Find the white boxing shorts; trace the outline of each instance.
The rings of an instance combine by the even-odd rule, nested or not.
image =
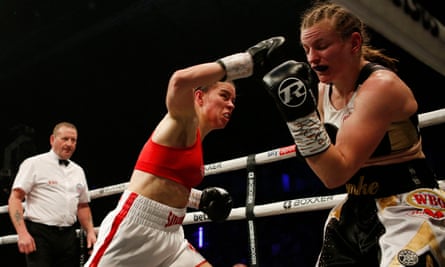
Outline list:
[[[207,262],[184,237],[182,223],[186,213],[186,209],[179,209],[173,208],[149,199],[130,191],[125,190],[122,195],[116,208],[109,213],[101,223],[97,239],[92,253],[84,267],[120,267],[124,266],[129,267],[182,267],[199,266]]]

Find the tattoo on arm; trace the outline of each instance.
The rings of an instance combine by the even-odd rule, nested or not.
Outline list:
[[[23,218],[21,214],[17,209],[14,215],[15,220],[18,225],[19,225],[23,222]]]

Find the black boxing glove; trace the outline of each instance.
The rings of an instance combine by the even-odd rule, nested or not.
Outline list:
[[[224,221],[229,215],[232,209],[233,204],[231,195],[223,188],[215,187],[209,187],[202,191],[192,188],[187,206],[193,208],[198,209],[202,211],[213,221]]]
[[[265,75],[263,79],[264,86],[272,96],[294,139],[299,154],[304,157],[312,156],[322,152],[329,148],[331,143],[328,135],[319,118],[317,110],[318,92],[318,78],[307,63],[289,60],[276,67]]]
[[[225,69],[226,73],[222,80],[233,80],[252,76],[253,74],[261,78],[267,70],[268,62],[274,51],[284,43],[285,37],[277,36],[262,41],[251,47],[245,52],[235,54],[221,58],[216,61],[218,63]]]
[[[307,63],[289,60],[276,67],[273,69],[263,77],[263,82],[267,90],[273,97],[282,115],[286,122],[293,121],[298,118],[308,115],[316,110],[318,98],[318,78]]]
[[[281,36],[277,36],[264,40],[260,42],[254,46],[249,48],[247,51],[252,57],[254,64],[254,68],[253,75],[261,79],[266,73],[266,72],[271,70],[272,66],[276,66],[275,60],[279,60],[280,58],[278,51],[280,51],[283,49],[279,49],[283,44],[285,42],[285,38]]]

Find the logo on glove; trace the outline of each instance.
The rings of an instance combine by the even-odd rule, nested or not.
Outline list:
[[[278,95],[281,102],[285,105],[289,107],[298,107],[302,105],[305,101],[308,95],[308,91],[305,85],[301,80],[294,77],[289,77],[281,82],[278,89]]]

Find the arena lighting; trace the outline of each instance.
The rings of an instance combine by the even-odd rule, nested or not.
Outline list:
[[[290,192],[290,178],[289,174],[285,173],[282,173],[281,177],[282,187],[284,192]]]
[[[335,0],[333,1],[344,6],[359,17],[370,27],[424,63],[441,74],[445,76],[445,53],[442,52],[445,48],[445,26],[432,16],[419,4],[414,0]]]
[[[199,248],[203,248],[204,244],[204,230],[203,226],[200,226],[198,229],[198,246]]]

